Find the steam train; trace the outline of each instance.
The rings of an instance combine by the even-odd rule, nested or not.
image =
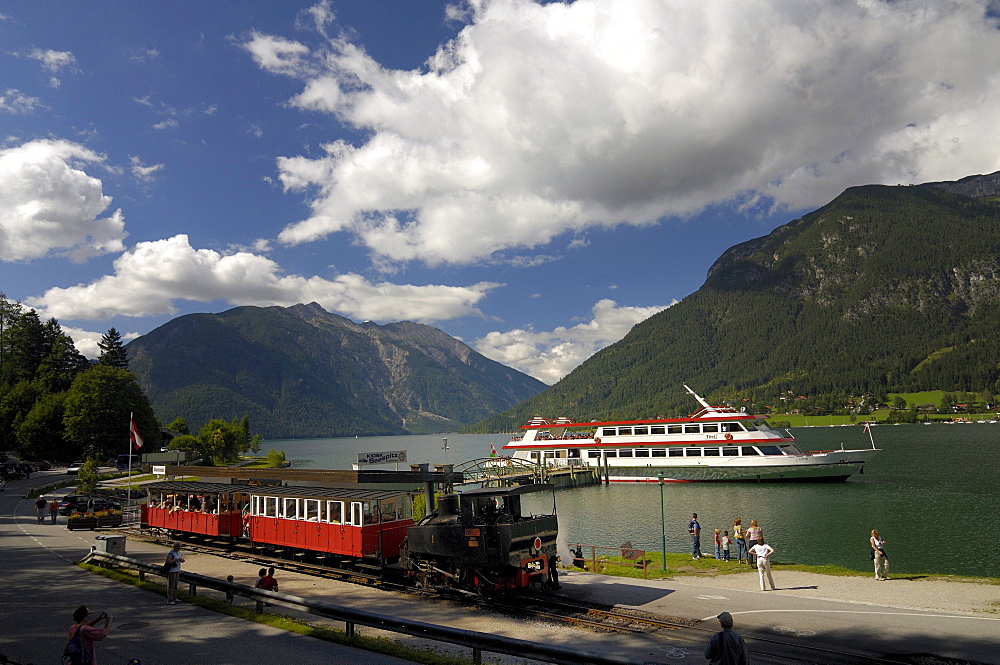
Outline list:
[[[554,498],[551,515],[525,515],[521,498],[528,494],[553,490],[552,485],[529,485],[505,488],[484,488],[438,497],[437,508],[415,524],[413,517],[413,492],[398,490],[288,486],[257,486],[199,482],[167,481],[148,484],[149,500],[141,509],[141,528],[166,530],[172,537],[201,537],[272,554],[277,557],[305,559],[318,564],[374,573],[436,590],[456,589],[486,595],[529,587],[533,584],[554,585],[557,526]],[[433,501],[428,493],[424,503],[430,508]]]

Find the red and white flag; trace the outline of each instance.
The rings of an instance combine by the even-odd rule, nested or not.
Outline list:
[[[144,440],[141,435],[133,417],[130,414],[130,440],[136,451],[139,450],[143,444]]]
[[[490,457],[496,457],[498,453],[492,441],[490,443]]]

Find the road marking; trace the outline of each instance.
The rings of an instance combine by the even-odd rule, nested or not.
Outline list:
[[[816,635],[815,631],[811,630],[799,630],[784,626],[776,626],[772,629],[776,632],[784,634],[790,634],[799,637],[807,637]]]
[[[687,650],[685,649],[674,646],[657,647],[659,651],[664,652],[662,655],[667,658],[680,659],[685,659],[688,654]]]
[[[728,600],[728,598],[724,596],[712,595],[699,595],[695,598],[703,600]]]
[[[908,616],[941,619],[954,619],[977,620],[1000,622],[1000,617],[989,617],[943,614],[935,614],[925,611],[919,613],[907,611],[892,612],[888,611],[831,610],[819,609],[812,610],[806,609],[775,609],[771,610],[760,610],[730,611],[734,616],[741,614],[745,615],[762,613],[809,613],[848,614],[894,616]],[[702,621],[708,621],[718,617],[714,616],[703,617]]]

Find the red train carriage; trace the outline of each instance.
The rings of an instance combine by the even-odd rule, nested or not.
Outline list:
[[[141,528],[158,528],[219,538],[233,542],[242,535],[244,528],[243,511],[250,505],[250,491],[256,488],[250,486],[215,483],[169,481],[152,483],[145,486],[149,493],[149,502],[141,507]]]
[[[249,539],[254,546],[267,545],[335,555],[339,557],[377,560],[381,565],[398,560],[400,546],[413,523],[411,498],[407,491],[289,486],[250,487],[250,509],[247,518]]]

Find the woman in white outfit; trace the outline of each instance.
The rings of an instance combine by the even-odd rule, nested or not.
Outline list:
[[[749,549],[756,557],[756,561],[759,574],[761,591],[766,591],[765,578],[771,590],[776,590],[771,573],[769,556],[776,551],[769,545],[764,543],[762,536],[757,539],[757,544]]]
[[[884,549],[885,541],[881,539],[878,530],[872,530],[870,540],[872,551],[872,557],[874,564],[876,580],[887,580],[888,560]]]

